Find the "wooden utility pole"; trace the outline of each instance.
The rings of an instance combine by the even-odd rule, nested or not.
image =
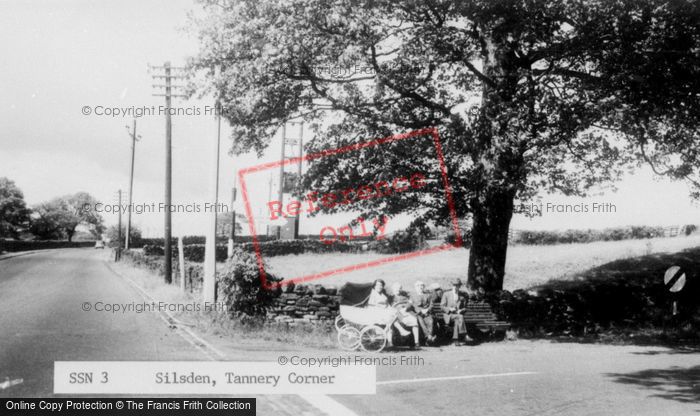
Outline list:
[[[206,231],[204,268],[203,285],[202,293],[204,302],[208,302],[212,304],[216,301],[216,233],[218,202],[219,172],[220,146],[221,126],[221,118],[220,103],[218,98],[216,103],[217,115],[217,134],[215,159],[212,167],[211,190],[212,192],[213,208],[209,214],[209,225]]]
[[[267,201],[272,201],[272,188],[273,178],[273,174],[271,171],[268,183],[268,196]],[[266,227],[266,236],[271,237],[272,232],[270,228],[271,226],[269,222],[267,222]],[[257,230],[255,230],[255,231],[257,235]]]
[[[280,165],[279,177],[278,196],[278,203],[283,206],[284,180],[284,164],[282,163]],[[281,150],[280,161],[283,162],[285,158],[286,138],[286,122],[282,128]],[[281,239],[282,233],[282,227],[280,224],[277,228],[277,239]]]
[[[178,85],[173,85],[172,80],[185,77],[178,75],[173,75],[171,71],[184,69],[177,67],[172,67],[170,62],[165,62],[162,67],[152,67],[155,69],[164,71],[162,75],[155,75],[151,78],[164,80],[166,84],[154,84],[153,87],[158,88],[164,88],[164,94],[152,94],[155,96],[165,96],[165,126],[166,130],[165,151],[165,184],[164,201],[165,205],[164,226],[164,255],[165,260],[164,264],[165,282],[169,284],[172,283],[172,228],[171,213],[170,209],[172,205],[172,131],[171,106],[173,97],[184,97],[183,95],[173,94],[173,89],[182,87]]]
[[[172,98],[171,73],[170,63],[166,62],[164,66],[166,87],[165,88],[166,116],[165,166],[165,189],[164,194],[165,204],[164,233],[164,238],[165,280],[168,284],[172,282],[172,251],[171,247],[172,229],[171,213],[170,208],[172,204],[172,124],[170,111]]]
[[[228,257],[231,257],[233,253],[233,249],[235,242],[236,211],[234,207],[237,195],[236,183],[236,179],[234,177],[234,187],[232,188],[231,209],[231,226],[230,237],[228,241],[228,249],[227,251]]]
[[[131,155],[130,174],[130,178],[128,196],[129,208],[127,214],[127,223],[125,241],[125,250],[128,250],[130,247],[130,241],[131,223],[132,213],[133,191],[134,166],[135,158],[135,143],[139,140],[141,136],[137,136],[136,131],[136,118],[134,118],[133,123],[133,128],[130,132],[128,124],[126,127],[132,140],[131,145]]]
[[[299,148],[298,151],[298,155],[299,159],[298,164],[298,175],[297,179],[298,181],[298,185],[301,185],[302,171],[303,144],[303,121],[299,123],[300,125],[298,143]],[[295,240],[299,238],[299,231],[300,223],[299,225],[300,217],[300,209],[295,217],[294,230],[294,238]]]
[[[119,203],[118,204],[120,208],[118,211],[118,236],[117,241],[118,243],[115,255],[115,261],[120,261],[121,256],[122,234],[121,232],[122,228],[122,211],[121,207],[122,201],[122,192],[120,188],[118,191],[118,199]]]

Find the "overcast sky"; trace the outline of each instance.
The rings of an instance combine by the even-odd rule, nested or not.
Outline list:
[[[24,192],[27,203],[33,204],[61,195],[85,191],[106,202],[115,202],[117,189],[128,189],[130,140],[124,125],[133,123],[130,117],[99,116],[94,114],[95,107],[157,107],[163,104],[163,97],[153,97],[152,80],[147,71],[147,63],[161,65],[167,59],[180,66],[187,56],[196,53],[196,40],[185,31],[186,13],[196,7],[192,1],[184,0],[81,0],[0,0],[0,33],[3,55],[0,66],[0,175],[13,179]],[[668,225],[700,222],[700,208],[689,201],[687,185],[655,178],[648,169],[644,169],[619,184],[619,192],[586,199],[543,196],[543,203],[587,204],[589,212],[580,214],[546,212],[533,220],[517,214],[512,224],[513,228],[530,229],[597,228],[633,224]],[[216,134],[216,122],[212,115],[173,117],[173,199],[178,204],[201,204],[207,201]],[[137,130],[143,139],[137,144],[134,191],[134,203],[157,203],[162,201],[164,170],[164,116],[155,115],[139,118]],[[271,148],[270,154],[260,161],[251,155],[233,158],[223,151],[220,177],[221,200],[228,203],[236,169],[271,160],[280,150]],[[174,234],[203,234],[206,213],[173,215]],[[132,219],[149,236],[162,235],[162,214],[140,214]],[[260,175],[248,187],[258,205],[267,198],[269,175]],[[593,202],[614,203],[617,212],[603,213],[590,212]],[[326,220],[302,221],[302,232],[317,232]],[[204,101],[175,102],[178,107],[203,109],[212,102]],[[221,147],[228,149],[227,129],[225,125]],[[91,106],[93,115],[82,115],[83,106]],[[108,223],[116,222],[116,215],[104,215]]]

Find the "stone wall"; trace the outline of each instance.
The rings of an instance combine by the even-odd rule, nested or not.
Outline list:
[[[337,294],[337,288],[333,287],[326,287],[318,285],[290,285],[284,286],[282,293],[275,299],[274,304],[268,313],[271,320],[278,323],[285,323],[289,326],[294,326],[306,324],[320,324],[333,325],[335,318],[339,312],[339,306],[340,298]]]

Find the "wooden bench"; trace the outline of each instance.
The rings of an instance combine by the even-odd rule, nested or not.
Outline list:
[[[475,302],[468,302],[463,315],[465,322],[468,326],[477,327],[481,333],[491,332],[495,333],[505,331],[510,327],[510,323],[500,320],[497,315],[493,312],[490,305],[485,302]],[[444,312],[439,304],[434,304],[431,309],[431,313],[441,326],[445,327],[444,320]]]
[[[485,302],[469,302],[464,313],[465,324],[473,324],[482,331],[488,330],[495,331],[508,329],[510,326],[509,322],[499,320],[496,314],[492,310],[489,304]]]

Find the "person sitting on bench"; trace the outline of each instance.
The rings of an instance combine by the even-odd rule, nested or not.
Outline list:
[[[411,296],[411,302],[416,313],[419,325],[427,341],[431,343],[435,341],[435,323],[431,311],[432,305],[432,298],[431,294],[425,291],[425,284],[421,281],[416,281],[414,285],[415,292]]]
[[[392,286],[392,291],[393,295],[392,302],[392,306],[397,310],[397,318],[395,325],[401,335],[405,336],[411,333],[413,334],[414,342],[414,348],[419,350],[420,346],[419,329],[419,325],[413,305],[411,304],[409,296],[403,290],[401,283],[396,282]],[[404,326],[409,328],[410,332],[402,327]]]
[[[467,330],[463,314],[465,310],[467,301],[460,290],[462,284],[460,280],[457,279],[452,282],[452,290],[449,291],[443,294],[441,301],[441,307],[444,313],[444,320],[447,325],[453,325],[453,336],[452,338],[456,345],[463,345],[462,339],[466,334]]]

